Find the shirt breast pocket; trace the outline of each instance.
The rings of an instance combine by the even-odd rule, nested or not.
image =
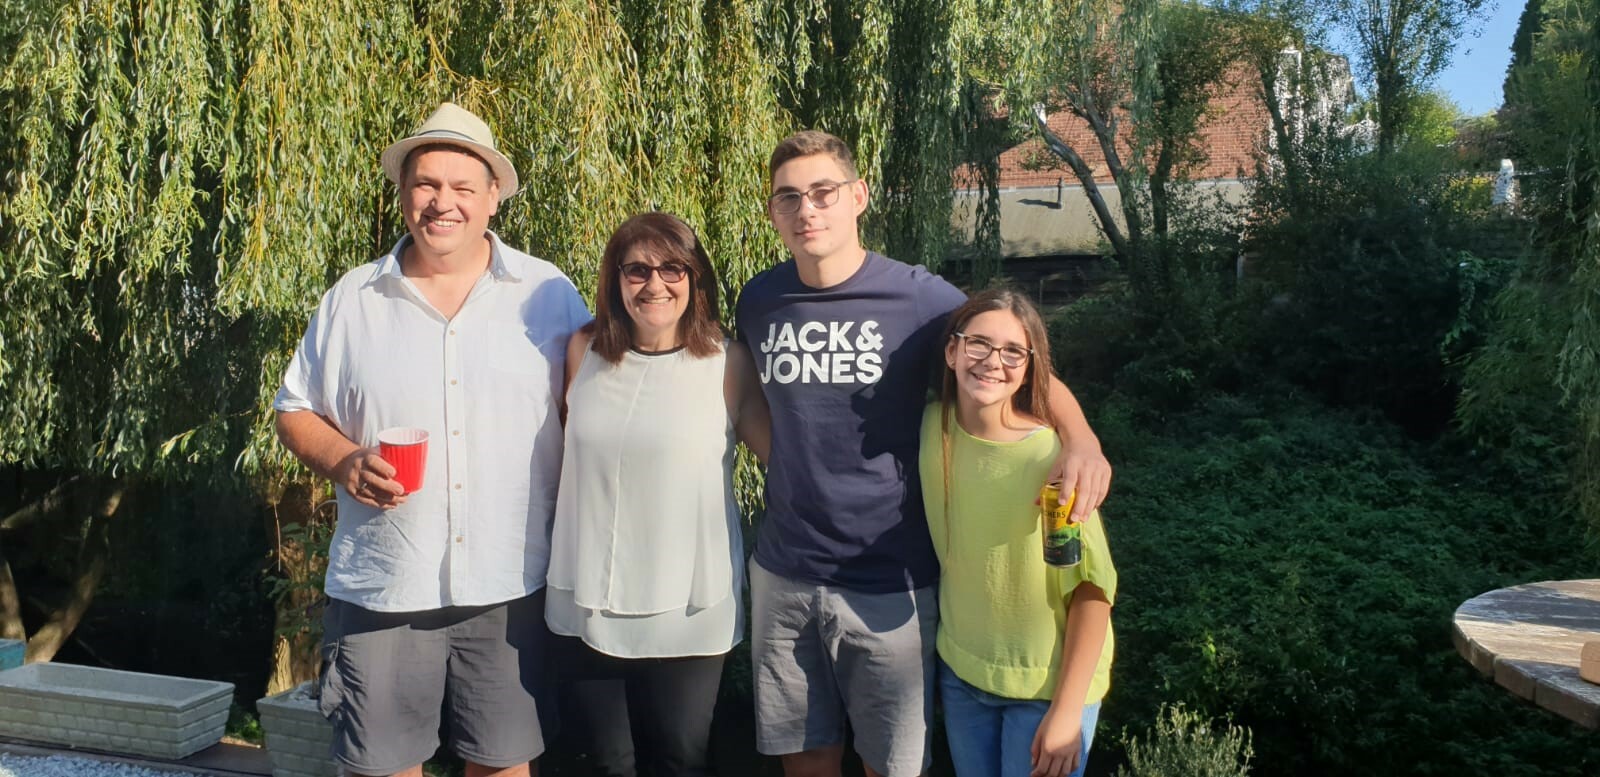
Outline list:
[[[517,375],[536,376],[547,376],[550,372],[550,358],[547,352],[549,344],[539,343],[533,339],[535,333],[524,331],[513,335],[509,334],[496,338],[487,355],[489,366],[496,371]]]

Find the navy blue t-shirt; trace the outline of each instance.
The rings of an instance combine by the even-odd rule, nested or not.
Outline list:
[[[940,335],[950,312],[964,301],[966,295],[938,276],[869,251],[862,267],[846,281],[822,290],[804,285],[792,259],[753,277],[743,289],[737,307],[737,328],[753,355],[772,414],[772,446],[766,483],[767,512],[758,534],[755,559],[769,571],[788,578],[868,592],[904,591],[935,583],[939,570],[926,525],[917,466],[920,424],[930,379],[941,357]]]

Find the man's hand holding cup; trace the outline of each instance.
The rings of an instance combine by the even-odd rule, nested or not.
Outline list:
[[[394,478],[397,472],[396,468],[383,458],[377,446],[356,450],[340,461],[335,480],[357,501],[367,506],[386,510],[406,502],[406,488]]]

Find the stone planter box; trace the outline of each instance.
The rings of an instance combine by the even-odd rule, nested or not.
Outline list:
[[[62,664],[36,663],[0,673],[0,736],[67,746],[179,760],[220,741],[227,719],[234,685],[227,683]]]
[[[21,640],[10,640],[0,639],[0,671],[16,668],[24,665],[25,645]]]
[[[337,777],[340,771],[330,756],[333,734],[332,724],[319,712],[317,700],[311,697],[312,681],[278,694],[260,699],[256,705],[266,742],[266,748],[272,763],[274,777]]]

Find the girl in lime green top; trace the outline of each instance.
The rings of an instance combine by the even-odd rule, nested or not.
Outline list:
[[[1109,616],[1117,581],[1099,514],[1092,514],[1082,528],[1082,562],[1061,569],[1044,564],[1037,497],[1061,446],[1056,434],[1046,425],[1050,362],[1044,327],[1030,301],[1012,291],[981,292],[952,313],[947,333],[941,399],[926,410],[922,428],[920,466],[929,529],[942,568],[937,649],[947,736],[958,777],[1062,777],[1082,775],[1102,698],[1108,688],[1113,645]]]

